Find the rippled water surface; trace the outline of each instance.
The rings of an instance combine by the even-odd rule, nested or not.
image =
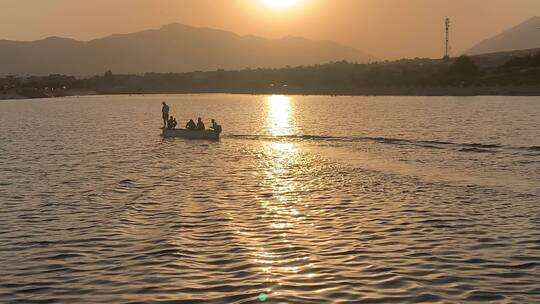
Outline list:
[[[460,303],[471,302],[540,303],[540,101],[538,97],[331,97],[200,95],[164,96],[112,96],[0,102],[0,303],[258,303],[261,292],[268,295],[267,303],[414,303],[423,302]],[[225,127],[220,142],[160,139],[160,101],[167,101],[181,123],[192,117],[215,118]]]

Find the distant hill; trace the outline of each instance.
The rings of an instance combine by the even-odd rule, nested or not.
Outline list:
[[[470,56],[480,68],[495,68],[504,64],[510,60],[514,58],[534,55],[540,52],[540,48],[535,49],[517,50],[501,52],[481,54]]]
[[[341,60],[364,62],[374,58],[358,50],[329,41],[316,41],[295,37],[289,37],[273,40],[252,36],[240,36],[231,32],[206,28],[197,28],[180,24],[169,24],[157,30],[150,30],[128,34],[116,34],[100,39],[88,41],[78,41],[71,39],[52,37],[43,40],[28,42],[0,40],[0,74],[33,75],[64,74],[85,76],[105,73],[106,69],[118,73],[171,72],[203,71],[220,69],[267,68],[315,64]]]
[[[466,52],[466,54],[471,55],[483,54],[528,49],[540,48],[540,17],[533,17],[526,21],[493,37],[481,42]]]

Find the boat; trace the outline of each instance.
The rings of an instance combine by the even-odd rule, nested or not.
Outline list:
[[[211,130],[198,130],[176,129],[162,129],[162,133],[161,136],[165,138],[182,138],[189,139],[212,140],[219,140],[220,132],[215,131],[210,129]]]

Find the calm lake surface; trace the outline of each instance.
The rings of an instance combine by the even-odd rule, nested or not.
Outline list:
[[[267,293],[266,303],[462,303],[467,302],[540,303],[540,97],[359,97],[208,95],[161,95],[153,96],[108,96],[0,102],[0,303],[258,303],[259,294]],[[166,101],[182,126],[188,118],[216,118],[224,127],[221,141],[161,140],[161,101]]]

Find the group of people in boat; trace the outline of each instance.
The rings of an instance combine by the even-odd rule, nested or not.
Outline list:
[[[174,130],[178,124],[175,118],[171,115],[169,115],[170,107],[163,101],[162,114],[164,124],[164,128],[170,130]],[[192,118],[186,123],[185,129],[192,131],[202,131],[206,130],[205,124],[199,116],[197,123],[196,124]],[[211,119],[211,124],[210,129],[217,132],[221,132],[222,130],[221,126],[213,119]]]

